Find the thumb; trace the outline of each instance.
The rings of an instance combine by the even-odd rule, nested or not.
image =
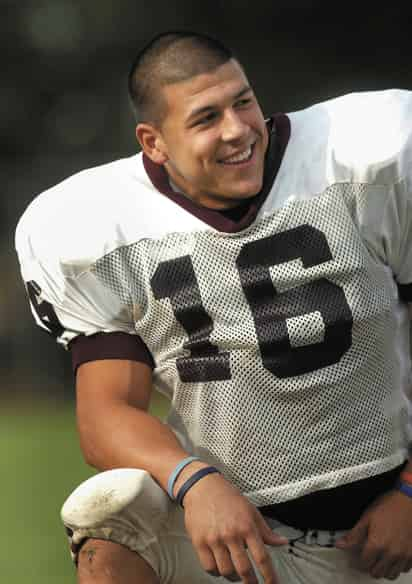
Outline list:
[[[367,519],[361,519],[352,529],[341,538],[335,542],[335,546],[339,548],[346,549],[356,547],[362,545],[367,537],[368,532],[369,524]]]
[[[263,518],[261,518],[260,525],[260,530],[263,542],[268,545],[275,546],[279,546],[287,544],[290,541],[285,537],[280,535],[273,531],[268,525]]]

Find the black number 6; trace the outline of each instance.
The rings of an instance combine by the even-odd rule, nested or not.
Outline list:
[[[245,245],[238,256],[237,263],[243,290],[252,312],[260,350],[264,367],[280,378],[290,377],[316,370],[338,362],[345,352],[350,348],[352,340],[352,314],[343,291],[340,287],[324,278],[294,288],[282,293],[278,293],[272,281],[268,268],[300,258],[304,268],[310,268],[333,259],[326,239],[323,233],[310,225],[304,225]],[[290,318],[304,315],[316,311],[320,312],[324,323],[324,340],[305,346],[291,347],[286,321]]]

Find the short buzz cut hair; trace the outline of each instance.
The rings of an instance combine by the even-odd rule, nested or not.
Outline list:
[[[220,41],[207,35],[190,31],[169,31],[160,34],[153,38],[139,53],[132,64],[128,78],[128,87],[130,100],[137,122],[145,122],[160,126],[167,112],[161,89],[167,85],[187,80],[197,75],[211,71],[235,57],[232,51]]]

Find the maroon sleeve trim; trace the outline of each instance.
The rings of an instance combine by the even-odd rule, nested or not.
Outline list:
[[[155,365],[152,355],[145,344],[140,337],[126,333],[120,332],[112,332],[110,333],[99,333],[89,336],[81,335],[77,337],[70,343],[69,347],[71,351],[73,371],[76,373],[78,367],[83,363],[97,360],[112,359],[123,359],[146,363],[153,369]]]
[[[398,290],[400,299],[405,302],[412,302],[412,284],[398,284]]]

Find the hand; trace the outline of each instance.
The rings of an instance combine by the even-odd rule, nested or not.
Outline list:
[[[234,487],[219,474],[213,474],[203,478],[190,489],[184,498],[185,524],[202,566],[211,576],[223,576],[232,581],[240,581],[245,584],[257,584],[258,581],[247,551],[253,559],[266,584],[279,584],[269,554],[264,544],[279,546],[289,543],[287,539],[273,533],[257,509]]]
[[[383,578],[394,580],[403,572],[408,572],[412,567],[412,499],[400,492],[394,490],[378,498],[363,514],[358,522],[343,538],[336,542],[336,547],[351,551],[357,555],[360,562],[360,568],[368,573],[376,579]]]

